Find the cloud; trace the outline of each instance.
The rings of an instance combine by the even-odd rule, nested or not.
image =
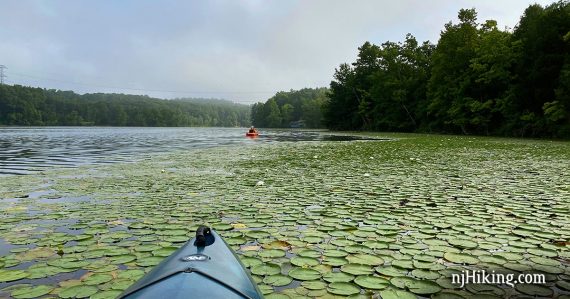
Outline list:
[[[478,10],[480,20],[497,19],[500,26],[514,27],[523,11],[532,2],[517,0],[495,1],[472,1],[462,0],[430,1],[267,0],[159,1],[143,0],[63,1],[20,0],[3,2],[0,8],[0,63],[8,66],[9,82],[27,85],[74,90],[78,92],[117,92],[146,94],[159,97],[220,97],[247,103],[267,99],[276,91],[328,85],[337,65],[355,60],[358,47],[367,40],[376,43],[401,40],[409,32],[421,40],[436,42],[444,23],[456,19],[458,9],[474,7]],[[551,1],[538,1],[544,5]]]

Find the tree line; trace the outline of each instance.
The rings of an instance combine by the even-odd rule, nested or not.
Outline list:
[[[70,91],[66,91],[28,87],[17,85],[0,85],[0,125],[41,126],[155,126],[159,127],[196,126],[216,126],[225,127],[248,126],[250,122],[250,106],[237,104],[227,101],[204,99],[185,99],[165,100],[138,95],[114,94],[97,93],[80,95]]]
[[[536,4],[528,7],[514,30],[501,30],[493,19],[478,23],[476,9],[461,9],[458,14],[459,23],[446,23],[436,46],[427,41],[420,43],[409,33],[403,42],[386,42],[377,46],[366,41],[359,49],[357,60],[351,64],[342,64],[336,69],[326,104],[323,109],[323,121],[328,128],[338,130],[360,130],[428,132],[533,137],[570,137],[570,1],[560,1],[545,7]]]
[[[322,116],[322,108],[327,100],[327,88],[307,88],[299,90],[292,90],[288,92],[280,91],[264,103],[257,103],[252,106],[251,116],[253,125],[259,127],[286,128],[293,126],[302,126],[308,128],[319,128],[323,127]]]

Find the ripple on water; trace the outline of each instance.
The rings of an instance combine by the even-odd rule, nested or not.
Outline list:
[[[47,168],[54,167],[60,168],[96,164],[105,164],[123,162],[135,162],[142,154],[181,151],[196,148],[209,148],[217,146],[238,145],[251,145],[257,143],[289,142],[304,141],[338,141],[371,140],[371,138],[345,135],[335,135],[322,131],[294,130],[261,130],[261,135],[254,139],[244,137],[245,128],[136,128],[114,127],[107,128],[93,127],[71,127],[11,128],[0,128],[0,175],[23,175],[41,171]]]

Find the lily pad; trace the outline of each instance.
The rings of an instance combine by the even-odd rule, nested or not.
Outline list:
[[[360,293],[360,288],[357,286],[351,283],[343,282],[333,282],[328,285],[327,290],[329,292],[333,294],[347,296],[356,294]]]
[[[274,258],[281,257],[285,256],[285,252],[284,250],[276,249],[266,249],[268,250],[263,250],[257,254],[261,257],[268,258]]]
[[[30,274],[26,272],[21,270],[10,270],[0,269],[0,282],[9,282],[19,280],[25,278]]]
[[[448,252],[444,254],[444,258],[449,261],[451,262],[463,264],[475,264],[479,262],[480,261],[476,258],[470,255],[462,253],[454,253]]]
[[[285,286],[291,283],[292,282],[292,278],[288,276],[279,274],[276,275],[266,276],[263,280],[264,283],[269,285],[276,286]]]
[[[325,282],[317,280],[314,280],[310,281],[303,281],[301,284],[301,286],[305,287],[306,289],[313,290],[321,290],[326,289],[327,285]]]
[[[380,295],[382,299],[415,299],[418,297],[413,294],[405,291],[390,288],[380,292]]]
[[[373,255],[367,254],[356,254],[354,255],[350,255],[345,258],[351,263],[367,265],[374,266],[382,265],[385,261],[381,258]]]
[[[389,286],[390,284],[389,280],[380,277],[374,276],[358,276],[354,279],[354,283],[355,283],[360,286],[367,289],[383,289]]]
[[[308,267],[315,266],[319,264],[319,261],[313,258],[303,257],[295,257],[290,260],[290,261],[293,265],[301,267]]]
[[[86,298],[97,293],[98,289],[94,286],[84,285],[77,285],[65,288],[64,288],[58,293],[59,297],[64,298]]]
[[[305,281],[314,280],[321,278],[321,273],[317,271],[312,269],[300,268],[294,268],[289,271],[288,275],[293,278],[297,280]]]
[[[354,276],[346,273],[340,272],[330,272],[323,274],[323,279],[328,282],[349,282],[351,281],[356,277]]]
[[[35,286],[31,286],[27,287],[19,288],[13,291],[11,294],[12,297],[18,299],[31,298],[35,298],[40,297],[49,293],[54,289],[54,287],[46,285],[37,285]]]
[[[264,263],[266,264],[261,264],[254,266],[251,268],[251,272],[256,275],[275,275],[280,273],[281,272],[281,268],[279,265],[271,263]]]
[[[349,274],[356,275],[363,275],[372,274],[374,271],[371,267],[367,265],[357,264],[346,264],[341,267],[341,271]]]

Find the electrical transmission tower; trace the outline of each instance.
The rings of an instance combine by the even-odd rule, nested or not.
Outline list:
[[[8,77],[4,74],[4,70],[8,68],[7,67],[3,65],[0,65],[0,85],[4,85],[4,80]]]

